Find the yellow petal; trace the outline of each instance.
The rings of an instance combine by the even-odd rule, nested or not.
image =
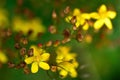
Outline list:
[[[64,56],[64,61],[69,61],[75,59],[75,56],[77,55],[73,54],[68,54]]]
[[[49,70],[50,68],[51,67],[47,64],[49,63],[43,62],[39,62],[39,66],[43,69],[45,70]]]
[[[102,19],[97,20],[94,24],[94,28],[97,30],[99,30],[103,25],[104,24],[104,20]]]
[[[80,65],[79,64],[78,62],[74,60],[72,64],[73,64],[75,69],[76,68]]]
[[[116,12],[114,11],[108,11],[107,14],[109,18],[114,19],[116,16]]]
[[[100,17],[98,13],[94,12],[92,13],[90,13],[91,18],[95,19],[99,19]]]
[[[80,10],[81,9],[75,8],[73,12],[73,16],[77,16],[80,15]]]
[[[90,14],[84,13],[80,15],[85,19],[90,19]]]
[[[61,59],[57,59],[56,57],[56,63],[58,63],[58,64],[64,61]]]
[[[82,26],[84,27],[82,27],[84,31],[85,30],[88,30],[89,26],[88,23],[84,23],[86,24]]]
[[[70,69],[69,73],[70,71],[70,76],[74,78],[77,77],[77,73],[75,69],[73,68],[71,69]]]
[[[62,60],[65,56],[63,54],[59,55],[61,54],[57,55],[56,59],[58,60]]]
[[[40,48],[38,48],[38,47],[33,45],[33,46],[30,47],[32,48],[34,53],[32,54],[35,56],[37,56],[44,52],[44,50]]]
[[[34,57],[27,57],[26,59],[25,57],[25,62],[26,64],[30,64],[34,61]]]
[[[78,21],[75,23],[76,28],[77,27],[79,27],[81,23]]]
[[[40,53],[38,48],[35,46],[31,46],[31,47],[33,50],[33,55],[36,56],[40,54],[38,53]]]
[[[103,4],[104,5],[101,5],[99,9],[99,13],[103,13],[107,11],[107,7]]]
[[[70,22],[70,21],[72,18],[72,16],[69,16],[64,19],[68,22]]]
[[[111,19],[106,18],[105,20],[105,24],[108,29],[112,29],[112,24],[110,20]]]
[[[66,70],[62,69],[59,74],[60,74],[61,77],[64,78],[68,75],[68,72]]]
[[[59,46],[56,51],[57,55],[60,55],[63,54],[61,55],[68,54],[69,50],[70,52],[70,47],[66,46]]]
[[[34,73],[38,72],[38,64],[39,63],[35,62],[33,64],[32,62],[31,72]]]
[[[1,52],[0,53],[0,62],[5,63],[6,63],[8,59],[7,58],[5,54]]]
[[[49,59],[50,55],[49,53],[43,53],[41,56],[41,61],[47,61]]]
[[[62,68],[63,68],[68,71],[75,66],[69,62],[65,61],[67,62],[63,62],[58,65]]]
[[[84,25],[85,21],[85,19],[83,18],[81,18],[80,23],[82,25]]]

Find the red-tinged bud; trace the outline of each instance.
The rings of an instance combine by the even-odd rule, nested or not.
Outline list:
[[[38,47],[42,48],[40,47],[43,47],[43,44],[39,43],[38,46]]]
[[[57,70],[57,66],[51,66],[51,70],[52,72],[56,72]]]
[[[57,47],[60,43],[59,39],[58,41],[57,39],[54,43],[54,47]]]

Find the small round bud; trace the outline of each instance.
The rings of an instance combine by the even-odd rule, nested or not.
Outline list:
[[[77,30],[77,28],[74,24],[73,29],[73,30]]]
[[[46,44],[47,48],[48,47],[52,45],[52,41],[48,41]]]
[[[28,42],[27,38],[22,38],[21,41],[21,43],[25,45],[29,43]]]
[[[38,46],[38,47],[42,48],[40,47],[43,47],[43,44],[39,43]]]
[[[70,35],[70,30],[69,29],[65,29],[63,32],[64,38],[69,38],[71,34]]]
[[[15,64],[11,62],[8,62],[8,67],[10,68],[14,68],[15,66]]]
[[[23,68],[27,65],[26,64],[25,62],[21,62],[20,65],[21,68]]]
[[[26,48],[22,48],[20,51],[20,55],[23,56],[24,56],[26,52]]]
[[[57,66],[51,66],[51,70],[52,72],[56,72],[57,70]]]
[[[70,12],[70,7],[68,6],[64,9],[64,13],[67,14]]]
[[[70,41],[72,39],[68,38],[64,38],[62,41],[63,44]]]
[[[32,48],[28,50],[28,56],[33,56],[33,48]]]
[[[59,42],[61,41],[57,40],[53,43],[55,48],[56,47],[61,43]]]
[[[21,47],[19,43],[15,43],[14,47],[17,49],[20,49]]]
[[[81,42],[83,38],[83,36],[79,30],[76,36],[77,41]]]
[[[51,34],[55,34],[57,31],[55,26],[51,25],[48,30]]]
[[[52,18],[55,19],[57,18],[57,15],[54,9],[52,13]]]
[[[29,74],[30,73],[30,69],[26,66],[24,68],[24,72],[25,74]]]

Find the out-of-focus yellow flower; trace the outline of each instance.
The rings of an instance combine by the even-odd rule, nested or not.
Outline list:
[[[114,19],[116,16],[116,12],[114,11],[109,11],[111,10],[108,11],[106,6],[104,5],[105,4],[101,5],[98,11],[98,13],[96,12],[94,12],[90,14],[91,16],[91,18],[96,19],[98,20],[94,23],[94,27],[97,31],[98,30],[105,24],[108,29],[112,29],[112,24],[110,20],[110,19]]]
[[[18,31],[16,32],[21,31],[26,35],[27,35],[30,30],[31,32],[32,30],[31,39],[33,38],[34,39],[37,35],[39,32],[45,32],[45,28],[42,24],[40,20],[37,18],[30,20],[26,21],[28,20],[24,20],[19,17],[15,17],[13,20],[13,30]]]
[[[32,63],[31,70],[32,73],[34,73],[38,72],[38,68],[40,67],[41,68],[45,70],[49,70],[50,68],[49,64],[46,62],[49,60],[50,54],[45,52],[45,50],[44,50],[40,48],[40,49],[35,46],[31,46],[31,47],[33,50],[33,56],[25,58],[24,62],[25,60],[25,63],[30,64]],[[38,67],[38,66],[39,66],[39,67]]]
[[[67,22],[70,22],[74,16],[76,20],[75,25],[77,27],[82,26],[84,27],[82,27],[83,29],[84,30],[88,30],[89,26],[89,25],[86,20],[89,20],[90,19],[90,15],[87,13],[81,13],[80,10],[81,9],[75,8],[73,12],[73,15],[72,16],[68,16],[65,18]]]
[[[88,34],[88,35],[85,36],[85,40],[87,43],[91,43],[92,41],[92,36]]]
[[[3,27],[8,26],[8,22],[7,11],[6,11],[2,9],[0,9],[0,27]]]
[[[61,46],[57,48],[59,49],[56,50],[57,56],[56,58],[57,68],[60,72],[59,73],[62,78],[65,78],[68,74],[72,77],[77,77],[77,73],[76,68],[78,67],[78,63],[75,58],[76,56],[76,54],[74,53],[70,53],[70,48],[69,47]]]
[[[6,63],[8,60],[5,54],[1,51],[0,52],[0,62],[2,63]]]

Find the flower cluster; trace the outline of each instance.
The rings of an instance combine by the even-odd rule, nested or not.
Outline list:
[[[71,53],[70,50],[70,48],[66,46],[59,46],[56,51],[57,56],[56,57],[56,61],[55,59],[57,69],[55,69],[61,72],[59,73],[62,78],[65,78],[68,74],[72,77],[77,77],[77,73],[76,69],[78,66],[78,62],[76,60],[76,55],[75,53]],[[33,50],[31,54],[34,54],[30,56],[29,55],[25,55],[25,60],[24,60],[26,64],[32,64],[31,68],[31,72],[34,73],[38,72],[39,67],[43,69],[44,70],[48,70],[50,69],[50,65],[48,61],[50,57],[50,53],[48,53],[43,49],[36,46],[32,46],[29,48]],[[52,69],[53,65],[51,65],[51,70],[54,70]]]
[[[59,73],[62,78],[66,77],[68,74],[72,77],[77,77],[77,73],[76,69],[78,66],[78,62],[76,60],[76,54],[75,53],[71,53],[70,50],[70,48],[65,46],[61,46],[57,48],[59,49],[56,50],[57,55],[56,59],[57,67],[57,69],[61,72]]]
[[[37,18],[27,19],[29,18],[24,18],[20,16],[14,16],[10,22],[9,20],[9,16],[7,15],[8,13],[6,10],[2,9],[0,9],[0,29],[3,29],[9,27],[7,26],[11,26],[12,30],[16,32],[22,32],[25,36],[29,36],[31,40],[35,40],[37,36],[41,33],[43,33],[47,30],[45,30],[45,26],[43,25],[40,19],[36,17]]]
[[[12,27],[13,25],[13,30],[17,32],[22,31],[23,34],[26,35],[30,35],[31,40],[34,40],[36,36],[40,33],[45,32],[45,28],[42,24],[40,20],[40,19],[37,18],[29,20],[22,19],[21,17],[15,17],[14,19],[13,17],[13,22]]]
[[[66,17],[66,21],[71,23],[78,28],[78,27],[82,26],[83,30],[88,30],[89,26],[91,26],[89,23],[90,19],[95,19],[96,20],[93,25],[94,29],[97,30],[98,30],[105,24],[107,28],[111,30],[112,28],[112,21],[111,23],[110,19],[114,19],[116,16],[116,12],[115,11],[107,10],[106,4],[105,6],[103,3],[103,6],[102,4],[98,10],[98,12],[87,13],[83,13],[79,10],[81,9],[75,8],[72,15]]]

